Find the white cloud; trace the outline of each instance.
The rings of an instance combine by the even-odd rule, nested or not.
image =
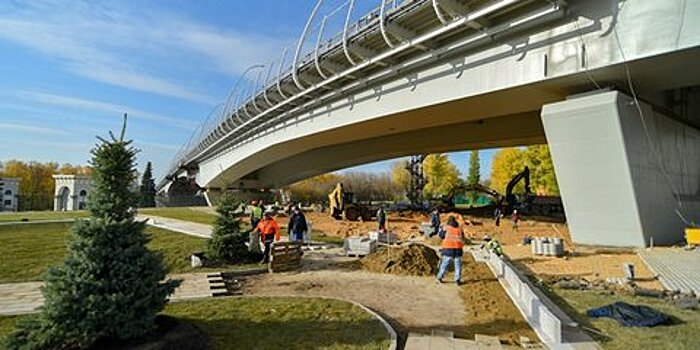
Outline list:
[[[281,52],[282,40],[273,40],[266,37],[255,35],[242,35],[231,32],[220,31],[213,28],[187,23],[179,23],[182,30],[177,33],[176,37],[182,45],[207,57],[216,67],[221,72],[234,76],[240,74],[249,66],[253,64],[268,64],[273,59],[277,61]]]
[[[29,124],[5,123],[0,123],[0,130],[11,130],[23,132],[35,133],[39,134],[60,135],[69,135],[69,133],[52,128],[48,128]]]
[[[11,9],[0,11],[0,38],[38,51],[57,60],[64,69],[93,80],[117,86],[208,104],[215,104],[218,99],[196,90],[197,83],[204,71],[210,70],[232,76],[239,74],[250,64],[264,62],[279,54],[280,41],[262,35],[235,32],[204,24],[179,16],[165,9],[140,11],[137,4],[135,8],[126,8],[119,3],[31,1],[22,3],[21,7],[4,4]]]
[[[120,116],[122,113],[126,113],[131,117],[160,123],[169,126],[190,130],[196,127],[198,123],[173,117],[165,116],[122,105],[99,101],[85,99],[67,96],[44,93],[36,92],[26,92],[18,92],[19,95],[41,103],[49,104],[72,108],[112,113],[116,116]]]

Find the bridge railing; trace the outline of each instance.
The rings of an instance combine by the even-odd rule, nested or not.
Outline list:
[[[234,89],[220,112],[203,125],[200,133],[195,135],[173,161],[169,174],[175,174],[180,167],[208,156],[213,150],[231,146],[253,136],[263,128],[269,127],[281,122],[284,116],[308,105],[312,101],[327,95],[328,91],[361,77],[367,69],[393,56],[403,54],[410,50],[420,53],[428,50],[424,43],[466,28],[473,28],[473,34],[460,42],[464,46],[490,40],[492,36],[501,31],[510,30],[525,23],[538,20],[553,12],[561,13],[561,4],[556,0],[538,0],[544,10],[528,13],[520,19],[503,25],[486,28],[478,21],[493,13],[502,13],[504,9],[521,7],[528,0],[493,0],[478,8],[456,12],[454,5],[459,0],[379,0],[379,6],[372,7],[358,18],[353,14],[354,6],[361,1],[366,7],[366,2],[359,0],[347,0],[333,7],[315,25],[311,24],[324,0],[318,1],[297,44],[293,59],[289,64],[285,64],[288,49],[284,50],[277,66],[277,75],[272,72],[273,62],[267,65],[256,65],[259,70],[256,79],[251,79],[248,89]],[[391,21],[401,18],[408,18],[414,11],[432,9],[435,15],[429,29],[410,38],[398,38],[402,35],[388,35]],[[371,56],[352,54],[348,46],[356,41],[361,43],[368,33],[380,33],[385,45],[371,52]],[[324,55],[336,54],[343,51],[347,60],[340,70],[321,69],[320,65],[329,63],[323,60]],[[330,32],[323,27],[332,17],[343,17],[342,31]],[[314,72],[313,81],[304,82],[300,74]],[[308,35],[317,31],[315,40]],[[309,39],[314,43],[307,46]]]
[[[329,10],[331,11],[324,15],[322,21],[318,22],[311,28],[310,32],[318,31],[318,45],[306,48],[305,53],[298,61],[289,63],[284,69],[280,69],[275,78],[268,73],[263,85],[256,83],[255,90],[246,97],[241,96],[246,90],[235,97],[235,103],[226,102],[227,107],[222,110],[218,117],[213,119],[208,117],[202,125],[193,143],[191,139],[184,145],[184,149],[176,154],[170,166],[171,172],[175,170],[190,157],[217,138],[221,137],[225,126],[236,127],[255,109],[254,103],[264,91],[273,90],[280,80],[289,80],[292,75],[294,66],[302,67],[311,64],[320,56],[340,47],[344,38],[352,37],[366,28],[377,25],[378,17],[381,11],[382,4],[378,5],[354,20],[341,30],[333,32],[330,36],[323,37],[324,24],[334,17],[352,17],[352,11],[356,6],[354,0],[346,0]],[[424,2],[428,0],[384,0],[385,11],[392,12],[404,5],[409,3]],[[283,60],[279,64],[285,65]]]

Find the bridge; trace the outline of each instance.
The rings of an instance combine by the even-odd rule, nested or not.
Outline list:
[[[351,166],[413,154],[549,143],[573,240],[578,243],[630,246],[674,243],[682,239],[682,229],[692,221],[700,222],[700,25],[700,1],[610,0],[435,0],[317,1],[295,46],[284,49],[280,57],[249,68],[220,107],[179,152],[160,186],[166,193],[177,178],[190,178],[209,193],[232,188],[277,188],[308,177]],[[367,3],[377,6],[366,10]]]

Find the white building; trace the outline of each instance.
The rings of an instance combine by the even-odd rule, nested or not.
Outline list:
[[[19,192],[21,179],[19,178],[0,178],[0,211],[18,211],[18,206]]]
[[[83,210],[87,209],[87,201],[89,193],[92,191],[92,180],[90,175],[54,175],[55,183],[55,190],[54,211],[66,211]]]

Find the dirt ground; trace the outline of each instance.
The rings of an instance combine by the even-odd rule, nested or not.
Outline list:
[[[378,225],[375,221],[357,222],[353,222],[337,220],[331,217],[327,213],[309,212],[305,212],[307,220],[312,223],[313,230],[323,231],[326,235],[344,238],[352,236],[366,236],[369,231],[378,229]],[[417,213],[408,213],[401,217],[395,213],[389,213],[387,220],[387,229],[396,234],[399,239],[407,239],[413,236],[420,236],[419,227],[421,222],[425,222],[429,220],[428,215]],[[288,219],[285,217],[280,217],[276,220],[281,224],[287,225]]]
[[[496,334],[503,339],[507,339],[514,344],[522,335],[534,340],[539,339],[524,319],[486,264],[474,261],[470,254],[465,254],[463,261],[463,279],[465,283],[460,291],[462,299],[467,306],[467,323],[470,334]]]
[[[615,278],[624,277],[622,265],[626,263],[634,263],[638,286],[645,288],[664,289],[659,281],[653,278],[653,274],[637,254],[631,251],[616,251],[576,246],[572,242],[566,224],[540,221],[524,218],[516,231],[508,218],[501,219],[501,225],[497,227],[493,219],[452,213],[441,214],[441,221],[446,222],[448,215],[454,215],[463,226],[468,237],[478,240],[487,234],[499,240],[507,256],[525,272],[540,276],[558,276],[579,277],[591,280],[604,280],[611,277]],[[367,235],[368,230],[374,230],[378,227],[375,222],[349,222],[336,220],[323,213],[306,213],[307,217],[313,224],[314,229],[319,230],[330,236],[344,237],[362,235]],[[408,213],[388,213],[388,229],[396,234],[401,240],[413,237],[421,239],[420,223],[430,221],[427,214],[406,212]],[[564,258],[537,256],[531,253],[531,247],[522,245],[524,236],[537,237],[559,237],[564,240],[566,250],[573,253]],[[286,218],[280,218],[280,222],[286,222]]]
[[[301,272],[260,275],[250,278],[245,284],[243,293],[249,295],[282,296],[315,296],[340,298],[361,303],[381,314],[397,329],[403,340],[409,331],[429,334],[434,330],[453,331],[456,337],[472,339],[476,333],[498,336],[506,343],[515,344],[521,334],[534,340],[538,338],[526,323],[485,264],[475,262],[469,254],[465,254],[463,279],[466,283],[461,288],[450,282],[441,284],[432,277],[410,276],[368,272],[357,270],[360,264],[354,259],[342,257],[339,250],[322,252],[307,252],[304,257],[304,266]]]

